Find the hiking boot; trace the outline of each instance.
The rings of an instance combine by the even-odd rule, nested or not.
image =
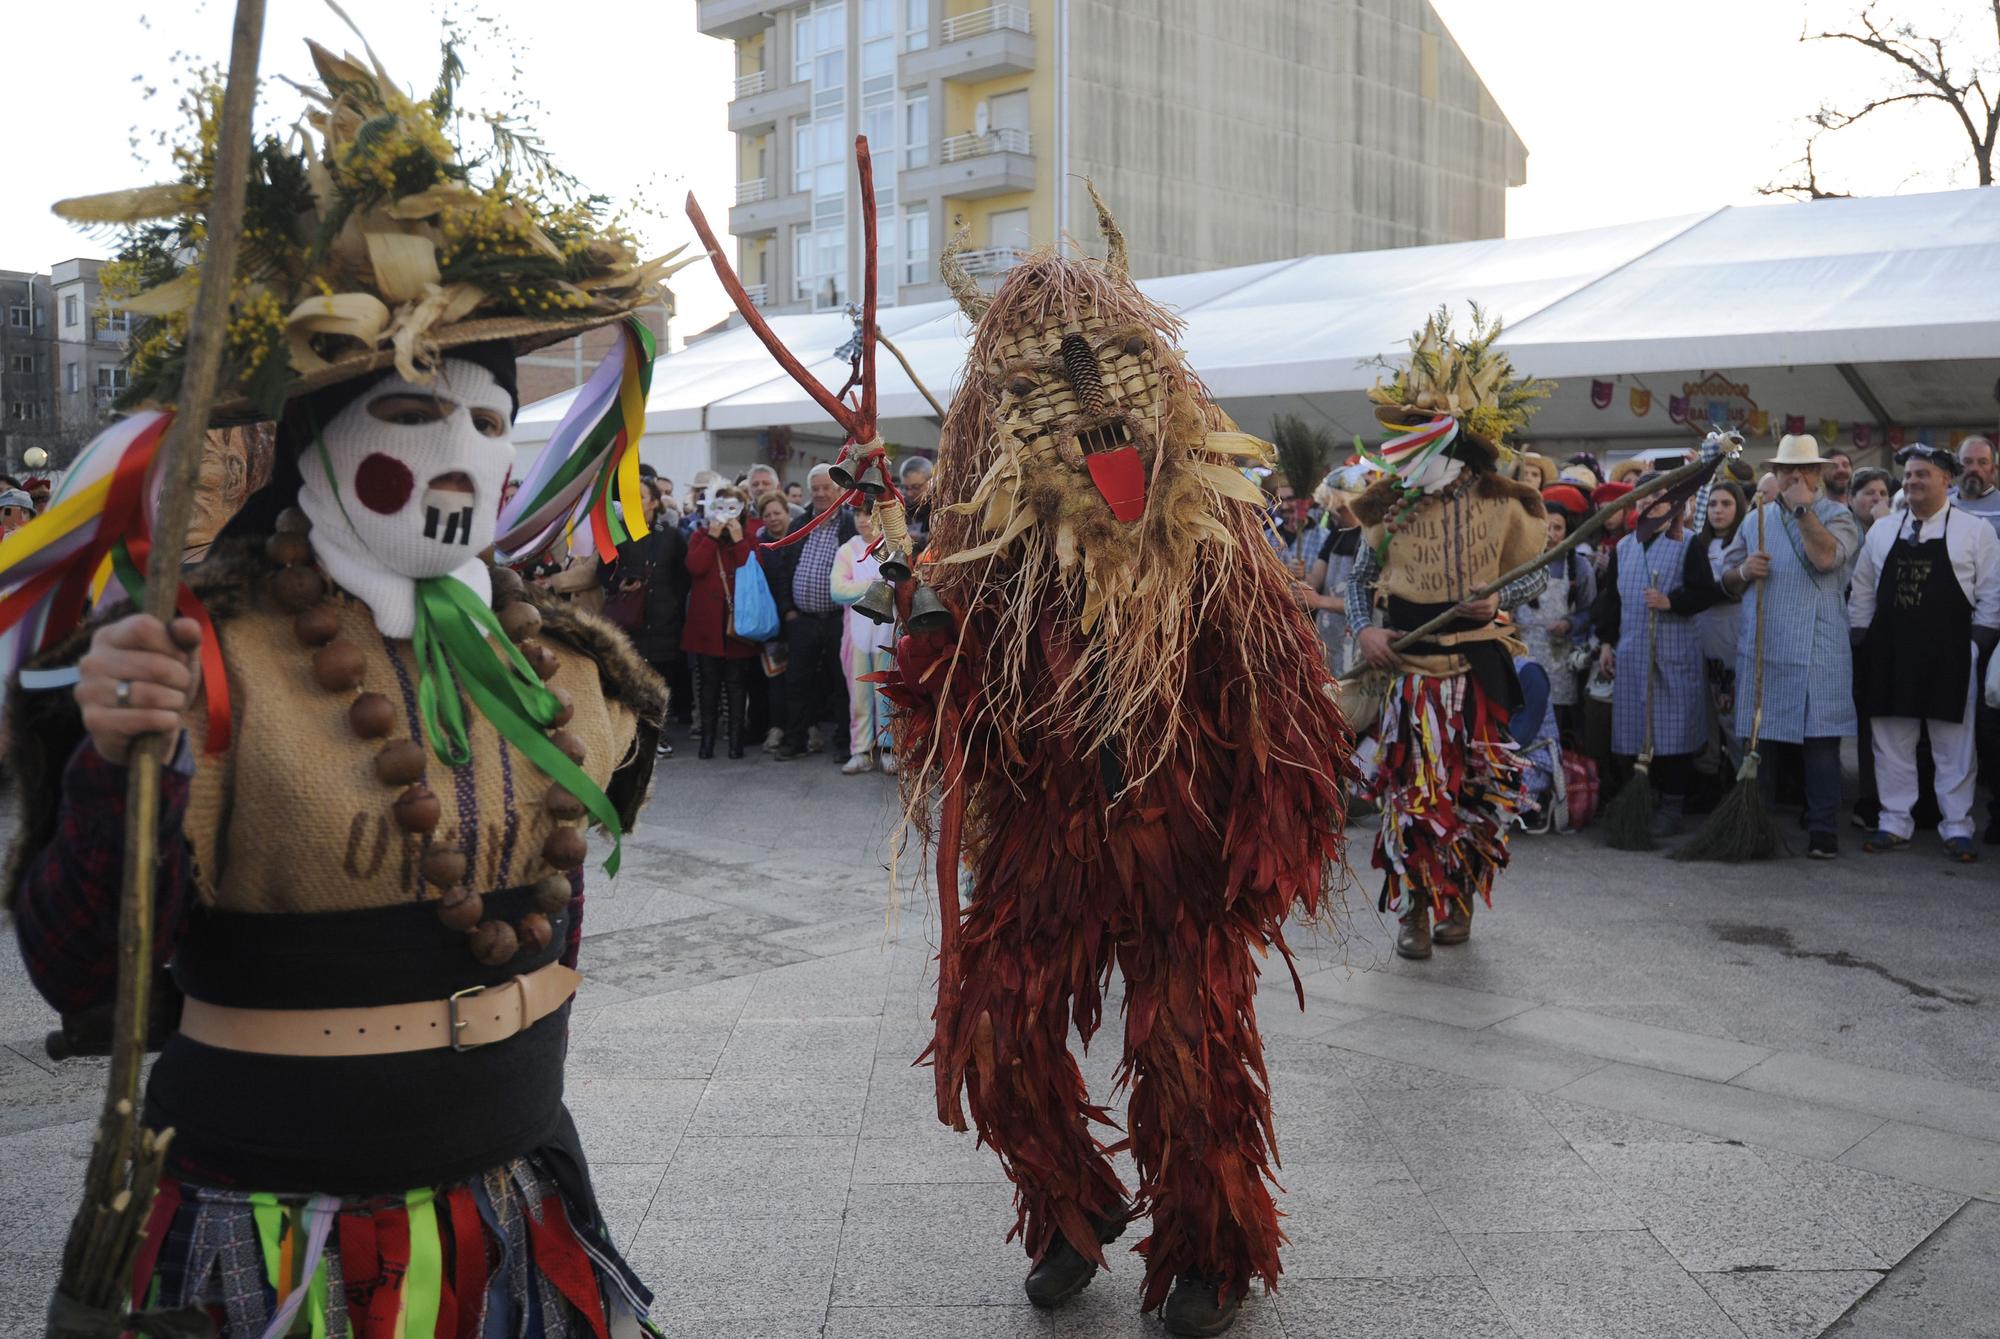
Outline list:
[[[1226,1294],[1226,1284],[1191,1273],[1180,1275],[1162,1310],[1162,1319],[1168,1333],[1177,1336],[1213,1336],[1222,1334],[1234,1324],[1241,1298]]]
[[[1468,893],[1451,899],[1446,918],[1437,924],[1432,935],[1432,944],[1442,946],[1455,946],[1465,943],[1470,937],[1473,913],[1474,894]]]
[[[1833,832],[1809,832],[1807,854],[1809,858],[1830,860],[1839,857],[1838,835]],[[1864,842],[1864,850],[1871,849]]]
[[[1400,927],[1395,943],[1395,952],[1404,958],[1417,960],[1428,959],[1432,953],[1431,909],[1428,900],[1413,893],[1410,907],[1400,919]]]
[[[1097,1266],[1081,1255],[1059,1231],[1042,1259],[1032,1267],[1024,1283],[1024,1289],[1031,1304],[1042,1309],[1053,1308],[1074,1297],[1085,1289],[1096,1272]],[[1124,1222],[1110,1223],[1093,1218],[1100,1245],[1107,1245],[1123,1234]]]

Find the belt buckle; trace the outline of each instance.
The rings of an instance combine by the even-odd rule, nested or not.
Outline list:
[[[476,985],[453,993],[446,1000],[450,1030],[450,1050],[461,1053],[477,1048],[485,1043],[462,1044],[459,1035],[468,1024],[459,1014],[460,1001],[483,993],[488,988],[484,985]]]

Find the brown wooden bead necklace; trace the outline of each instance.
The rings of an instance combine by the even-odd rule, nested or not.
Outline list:
[[[309,538],[310,520],[295,507],[282,513],[264,551],[276,569],[267,580],[267,590],[278,607],[293,615],[295,636],[310,651],[314,681],[331,693],[349,695],[348,724],[365,741],[388,740],[375,755],[374,770],[381,783],[397,790],[391,813],[399,829],[422,837],[425,845],[419,869],[442,924],[467,936],[472,954],[483,964],[500,967],[522,953],[537,954],[546,949],[554,932],[549,918],[565,909],[574,895],[570,875],[588,856],[587,841],[581,829],[585,806],[566,787],[552,782],[542,804],[556,825],[545,839],[540,858],[554,871],[533,884],[534,909],[512,922],[486,916],[483,896],[466,882],[470,863],[463,849],[431,841],[442,814],[441,801],[425,782],[431,752],[414,738],[392,738],[400,722],[394,704],[382,694],[361,690],[367,659],[357,645],[341,638],[338,613],[326,602],[330,587],[317,565]],[[492,569],[493,605],[502,628],[545,683],[561,666],[555,651],[534,639],[543,627],[540,611],[526,601],[522,578],[508,568]],[[574,704],[563,688],[550,687],[561,708],[548,735],[551,743],[574,762],[583,763],[585,746],[566,726],[574,716]]]

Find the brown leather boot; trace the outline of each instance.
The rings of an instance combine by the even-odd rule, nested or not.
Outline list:
[[[1409,959],[1428,959],[1432,953],[1431,910],[1428,898],[1412,893],[1409,907],[1400,920],[1400,928],[1395,945],[1396,954]]]
[[[1447,916],[1434,930],[1431,941],[1436,945],[1453,946],[1465,943],[1470,937],[1473,912],[1474,894],[1467,893],[1452,898]]]

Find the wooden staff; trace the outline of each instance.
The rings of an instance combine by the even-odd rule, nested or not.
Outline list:
[[[1702,471],[1716,468],[1716,461],[1696,460],[1661,475],[1600,509],[1558,544],[1482,586],[1462,602],[1474,602],[1495,594],[1516,581],[1554,563],[1575,549],[1581,542],[1601,529],[1612,515],[1632,507],[1650,497],[1699,476]],[[1396,638],[1389,649],[1400,653],[1456,619],[1459,615],[1449,609],[1415,629]],[[1342,682],[1358,678],[1376,668],[1364,662],[1341,675]]]
[[[155,1135],[139,1125],[139,1079],[147,1040],[154,957],[154,877],[157,863],[160,775],[171,740],[162,734],[136,739],[129,756],[124,861],[118,947],[118,981],[108,1082],[81,1203],[72,1224],[46,1332],[53,1338],[119,1333],[126,1306],[132,1261],[147,1223],[170,1130]],[[175,613],[186,536],[195,500],[202,450],[222,358],[246,192],[257,67],[264,25],[264,0],[237,0],[198,293],[186,341],[186,362],[176,414],[161,447],[165,463],[147,570],[143,610],[166,623]]]

